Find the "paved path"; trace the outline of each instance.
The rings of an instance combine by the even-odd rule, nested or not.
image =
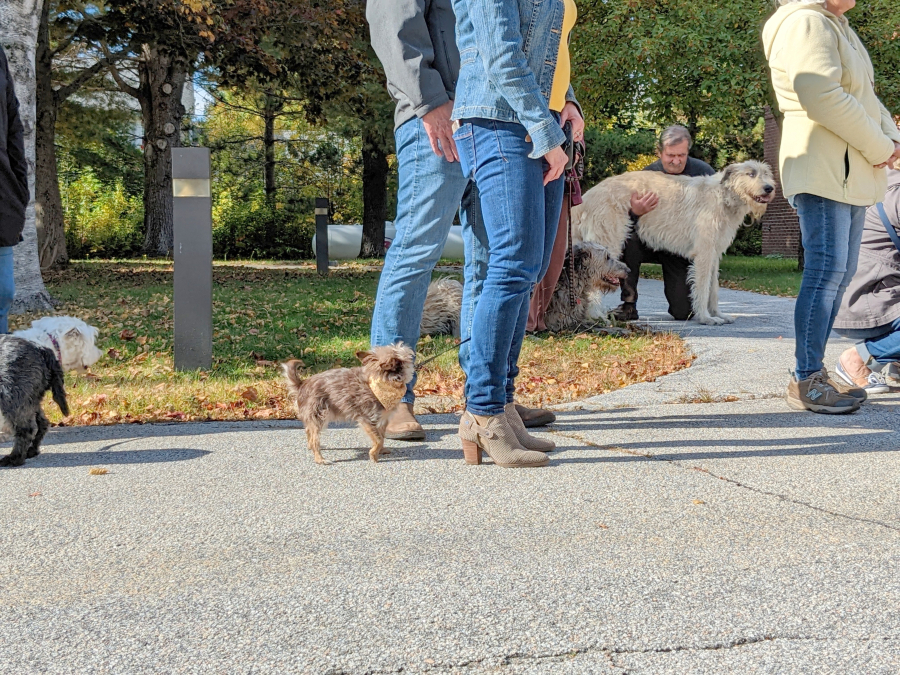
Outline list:
[[[15,673],[632,673],[900,673],[900,528],[897,396],[882,397],[848,418],[790,413],[779,399],[791,361],[790,301],[723,291],[722,303],[740,317],[732,327],[678,326],[699,356],[690,370],[589,401],[561,415],[552,432],[560,448],[548,469],[514,471],[462,463],[453,416],[430,416],[428,443],[400,446],[378,466],[365,461],[364,437],[353,429],[334,429],[325,438],[332,467],[314,466],[297,423],[126,426],[53,430],[42,454],[22,469],[0,470],[0,671]],[[642,312],[651,316],[658,307],[658,284],[642,280]],[[677,403],[701,392],[705,401],[726,394],[742,397],[735,403]],[[94,465],[110,469],[106,476],[88,476]]]

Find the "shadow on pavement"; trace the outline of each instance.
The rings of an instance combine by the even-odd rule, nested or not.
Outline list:
[[[43,451],[37,457],[27,460],[24,466],[10,468],[17,469],[29,468],[33,469],[63,467],[104,465],[143,464],[183,461],[197,459],[210,454],[210,451],[188,448],[144,449],[136,450],[112,450],[126,441],[105,446],[96,451],[80,452],[49,452]]]

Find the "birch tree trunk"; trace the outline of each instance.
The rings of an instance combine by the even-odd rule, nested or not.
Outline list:
[[[34,199],[36,90],[35,67],[36,42],[41,10],[41,0],[1,0],[0,5],[0,38],[8,57],[24,128],[25,149],[28,160],[29,185],[31,199],[27,208],[23,242],[14,247],[15,277],[16,292],[12,309],[13,313],[52,309],[51,299],[42,280],[38,254]]]

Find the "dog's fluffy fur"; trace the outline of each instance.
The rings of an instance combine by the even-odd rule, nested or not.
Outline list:
[[[460,334],[460,314],[463,292],[463,284],[449,276],[433,280],[429,286],[424,306],[420,329],[420,335],[431,335],[448,334],[458,338]]]
[[[27,340],[12,336],[0,335],[0,434],[14,434],[14,444],[11,454],[0,458],[0,466],[18,466],[24,464],[25,460],[40,454],[39,446],[49,427],[49,423],[41,408],[44,395],[48,390],[65,416],[69,414],[64,386],[64,374],[56,357],[52,350],[34,344]]]
[[[53,343],[54,338],[59,348],[62,371],[76,370],[84,371],[98,361],[103,354],[95,345],[98,329],[75,317],[63,316],[52,316],[33,321],[29,329],[16,331],[13,335],[47,348],[56,355],[56,347]]]
[[[294,401],[297,418],[303,422],[306,429],[308,443],[317,464],[330,464],[321,455],[320,436],[330,421],[355,421],[373,442],[368,456],[376,463],[384,447],[384,431],[393,409],[387,411],[368,383],[373,380],[386,386],[406,387],[414,375],[413,350],[401,343],[393,345],[376,347],[371,350],[357,353],[362,363],[360,367],[331,369],[303,380],[298,372],[299,361],[293,359],[281,365],[287,382],[290,396]]]
[[[611,292],[619,288],[620,280],[628,274],[628,267],[613,256],[607,248],[590,242],[582,242],[573,245],[574,275],[570,280],[570,268],[568,251],[565,263],[545,315],[546,326],[551,331],[556,332],[575,329],[579,326],[591,322],[587,312],[593,297]],[[574,292],[576,300],[575,308],[571,306],[570,286]]]
[[[619,257],[632,228],[629,213],[631,194],[652,191],[660,197],[658,207],[638,220],[637,233],[643,242],[652,248],[672,252],[694,261],[689,274],[694,317],[701,323],[716,325],[733,322],[733,318],[719,312],[718,304],[718,272],[720,258],[732,242],[747,215],[756,220],[761,218],[774,194],[774,177],[768,165],[754,160],[730,165],[722,172],[706,177],[672,176],[657,172],[637,171],[606,179],[584,194],[583,204],[573,209],[573,240],[599,243]]]
[[[547,328],[552,331],[570,330],[589,321],[588,309],[594,296],[611,292],[619,287],[619,281],[627,275],[629,269],[604,247],[594,243],[584,242],[573,246],[574,258],[574,281],[569,280],[569,260],[568,255],[546,314]],[[445,277],[431,282],[428,289],[421,324],[420,335],[451,334],[458,338],[463,290],[462,284],[454,279]],[[575,289],[576,307],[571,309],[569,289],[571,285]]]

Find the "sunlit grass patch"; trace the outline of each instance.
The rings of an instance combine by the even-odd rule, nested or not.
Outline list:
[[[355,353],[368,347],[370,322],[378,276],[378,266],[370,261],[341,264],[326,278],[319,277],[312,262],[297,265],[217,263],[214,268],[214,363],[208,371],[175,372],[173,358],[173,316],[172,265],[166,262],[94,261],[73,263],[68,269],[47,274],[47,288],[61,303],[56,313],[78,316],[101,330],[98,345],[106,355],[88,374],[68,373],[66,380],[71,413],[69,425],[186,420],[284,419],[293,417],[277,364],[289,358],[301,359],[308,373],[357,364]],[[677,335],[645,333],[622,338],[589,334],[529,337],[523,346],[517,390],[520,401],[533,405],[571,401],[654,378],[689,365],[690,358]],[[423,368],[418,380],[419,411],[448,411],[462,408],[464,379],[454,349]],[[451,337],[441,337],[420,341],[420,361],[455,344]],[[11,330],[27,326],[37,315],[12,316]],[[58,409],[52,403],[44,406],[53,423],[62,420]]]

